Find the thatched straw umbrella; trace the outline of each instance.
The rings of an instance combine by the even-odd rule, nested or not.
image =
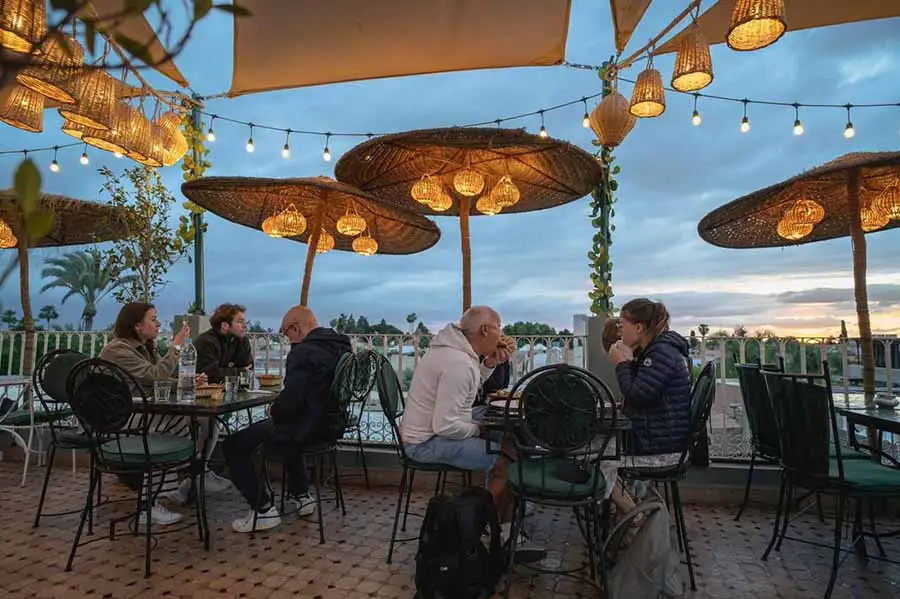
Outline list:
[[[414,210],[422,214],[460,216],[463,290],[463,311],[471,307],[471,269],[469,217],[487,214],[534,211],[555,207],[586,196],[602,179],[602,166],[591,154],[567,142],[528,133],[523,130],[492,128],[447,128],[413,131],[382,136],[362,143],[343,155],[335,167],[336,178],[366,191],[388,205]]]
[[[307,304],[311,274],[316,254],[334,249],[355,252],[362,255],[382,254],[403,255],[418,253],[435,245],[440,237],[440,231],[434,223],[418,214],[378,203],[370,196],[351,186],[326,177],[275,179],[236,177],[207,177],[184,183],[181,190],[192,202],[229,221],[263,231],[273,237],[282,237],[308,244],[307,254],[301,293],[301,304]]]
[[[821,166],[733,201],[711,212],[700,221],[698,228],[700,236],[713,245],[728,248],[753,248],[790,246],[849,236],[852,244],[855,299],[862,353],[863,385],[867,406],[872,404],[875,392],[875,367],[866,283],[866,245],[865,234],[900,226],[900,152],[847,154]]]
[[[29,285],[29,258],[28,249],[79,245],[111,241],[127,236],[126,215],[121,209],[108,205],[55,195],[43,194],[39,200],[39,209],[52,217],[52,226],[46,235],[36,240],[29,239],[22,212],[15,190],[10,189],[0,191],[0,248],[17,248],[20,273],[20,292],[25,332],[23,374],[30,375],[34,354],[34,328]]]

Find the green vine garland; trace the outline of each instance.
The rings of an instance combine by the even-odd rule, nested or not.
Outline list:
[[[616,194],[618,183],[614,176],[619,174],[621,170],[619,166],[614,164],[615,158],[609,148],[602,147],[599,141],[593,139],[593,144],[599,148],[594,156],[602,163],[604,172],[604,181],[591,192],[591,222],[596,231],[593,237],[592,248],[587,255],[591,269],[590,279],[594,288],[588,294],[592,302],[591,311],[594,316],[604,316],[611,315],[614,307],[613,303],[612,276],[613,264],[610,258],[609,250],[613,242],[612,235],[616,226],[611,222],[615,214],[614,205],[617,201]],[[603,82],[603,96],[608,95],[612,89],[611,83],[607,78],[607,70],[612,62],[606,62],[597,74]]]

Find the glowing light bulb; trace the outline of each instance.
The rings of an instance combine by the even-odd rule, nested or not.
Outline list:
[[[744,116],[742,119],[740,127],[740,132],[744,133],[748,132],[750,129],[750,125],[748,117]]]
[[[702,119],[700,113],[696,110],[694,110],[692,115],[691,122],[693,126],[698,126],[702,123]]]
[[[539,136],[543,138],[547,138],[550,136],[549,135],[545,127],[545,126],[542,125],[539,131]]]
[[[850,122],[848,122],[845,128],[844,132],[844,136],[846,139],[850,139],[854,137],[855,135],[855,130],[853,124]]]
[[[250,139],[249,137],[246,146],[246,151],[249,153],[253,153],[255,150],[255,145],[253,140],[252,137]]]
[[[332,157],[329,148],[326,146],[323,151],[323,160],[326,162],[330,162]]]
[[[89,159],[87,154],[83,153],[80,158],[80,163],[83,165],[88,165],[89,163]]]
[[[582,126],[585,128],[589,128],[590,126],[590,119],[588,113],[583,114]]]
[[[215,142],[216,140],[216,136],[214,131],[211,127],[208,132],[206,137],[209,142]]]
[[[52,172],[57,172],[61,169],[60,168],[58,161],[55,159],[53,159],[49,167]]]
[[[795,136],[799,136],[803,134],[804,132],[804,128],[800,120],[796,119],[793,126],[793,133]]]
[[[281,151],[281,156],[286,159],[290,157],[290,148],[289,144],[285,143]]]

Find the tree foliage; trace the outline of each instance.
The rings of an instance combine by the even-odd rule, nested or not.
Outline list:
[[[40,310],[38,316],[39,319],[45,321],[47,324],[48,328],[51,327],[53,321],[58,319],[60,315],[57,309],[54,305],[44,305]]]
[[[104,179],[103,189],[109,196],[110,203],[124,210],[129,233],[127,237],[113,243],[104,253],[107,265],[114,277],[133,275],[127,283],[115,289],[115,298],[121,302],[134,301],[152,301],[167,282],[166,275],[172,266],[187,255],[195,233],[186,215],[179,215],[177,227],[173,232],[170,227],[170,210],[176,199],[166,188],[157,171],[141,166],[126,168],[122,176],[116,176],[109,168],[100,169]]]

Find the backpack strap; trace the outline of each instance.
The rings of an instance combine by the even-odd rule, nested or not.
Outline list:
[[[655,499],[652,499],[641,502],[624,515],[608,533],[607,539],[602,548],[602,551],[609,552],[610,557],[610,561],[615,561],[615,557],[618,553],[621,546],[622,539],[637,517],[643,514],[645,515],[645,523],[651,514],[666,507],[662,501]]]

